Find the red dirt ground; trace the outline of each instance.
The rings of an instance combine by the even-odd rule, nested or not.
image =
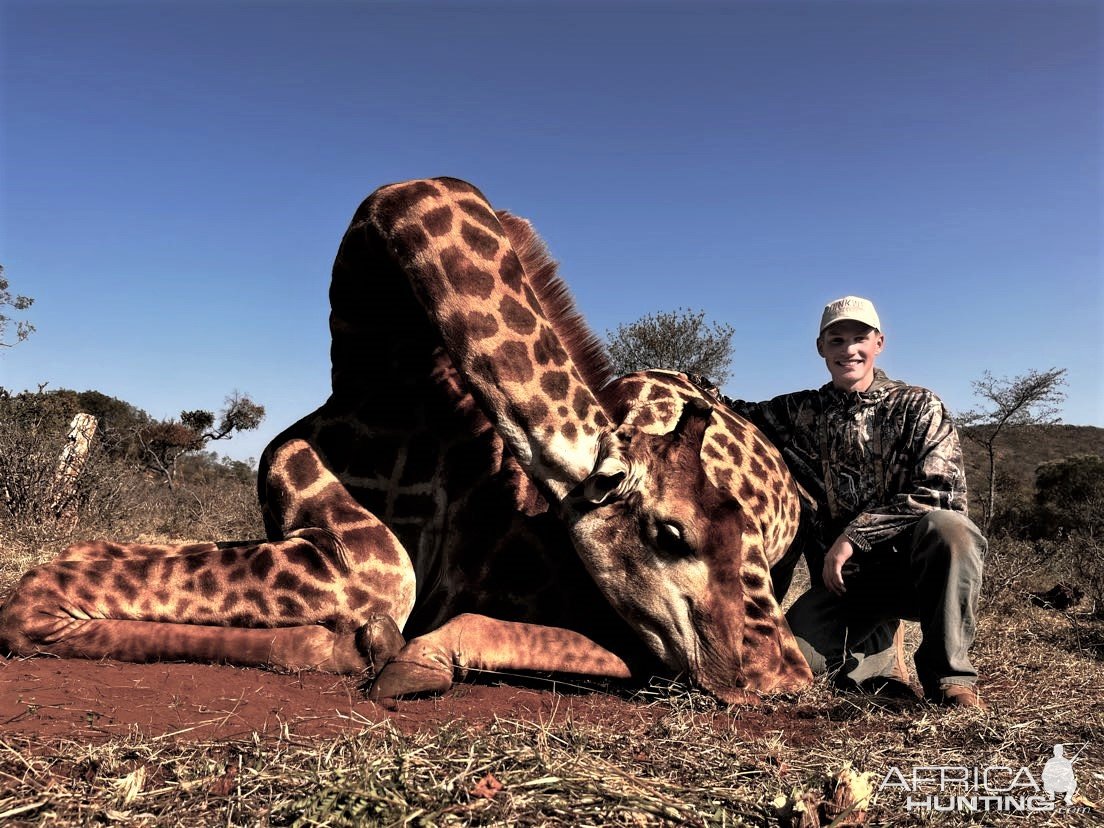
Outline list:
[[[147,738],[165,737],[199,741],[241,739],[255,733],[271,736],[287,731],[304,736],[332,736],[387,719],[405,733],[460,720],[477,727],[502,719],[552,723],[566,718],[629,732],[649,727],[665,714],[665,708],[601,692],[564,692],[511,685],[459,684],[443,696],[378,705],[365,698],[354,677],[316,673],[282,674],[255,669],[188,663],[131,664],[109,661],[99,662],[40,657],[27,659],[0,659],[0,739],[9,734],[82,739],[94,743],[136,732]],[[783,702],[764,709],[748,707],[707,714],[714,725],[752,734],[784,730],[790,744],[812,743],[834,725],[823,710],[817,714],[797,704]]]

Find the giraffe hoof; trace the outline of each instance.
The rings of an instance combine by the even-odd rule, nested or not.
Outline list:
[[[368,664],[368,668],[373,675],[377,675],[381,669],[405,647],[406,642],[391,616],[384,614],[374,614],[369,618],[368,622],[355,631],[355,640],[357,648]]]
[[[452,670],[410,661],[392,660],[387,664],[374,681],[368,693],[369,699],[373,701],[444,693],[452,687]]]

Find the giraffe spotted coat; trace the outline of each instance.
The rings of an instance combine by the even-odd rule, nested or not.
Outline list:
[[[758,430],[678,375],[653,371],[612,379],[599,342],[578,315],[545,249],[527,221],[493,209],[475,186],[443,177],[381,187],[358,208],[337,252],[330,289],[332,394],[322,405],[277,436],[263,454],[258,488],[268,536],[266,542],[154,547],[98,541],[79,545],[27,573],[0,609],[0,650],[71,657],[198,660],[365,673],[373,699],[439,691],[475,671],[536,671],[625,678],[677,673],[726,702],[745,701],[752,693],[800,690],[812,677],[773,595],[770,567],[783,556],[798,527],[797,489],[780,456]]]

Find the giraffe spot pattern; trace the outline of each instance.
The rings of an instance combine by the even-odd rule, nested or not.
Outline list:
[[[132,601],[136,599],[138,595],[138,590],[134,583],[120,574],[113,577],[112,585],[117,593],[128,601]]]
[[[484,202],[471,198],[458,200],[457,204],[466,215],[479,223],[496,236],[502,232],[500,223],[495,215],[486,207]]]
[[[418,255],[430,245],[430,237],[421,226],[414,224],[409,224],[396,230],[392,236],[392,243],[399,258],[406,261],[414,260]]]
[[[564,372],[560,371],[548,371],[541,376],[540,383],[542,390],[553,400],[562,400],[566,399],[570,388],[568,375]]]
[[[744,569],[741,572],[740,578],[745,588],[749,592],[757,592],[763,590],[766,585],[765,579],[761,573],[750,569]]]
[[[257,580],[264,581],[275,565],[271,551],[267,548],[262,548],[254,554],[249,566],[250,571]]]
[[[426,212],[422,219],[423,225],[430,235],[437,237],[447,234],[451,230],[452,224],[452,211],[449,206],[445,205],[432,209]]]
[[[219,588],[218,578],[210,571],[208,570],[203,572],[198,576],[197,585],[199,593],[207,598],[213,597],[217,592]]]
[[[276,599],[278,613],[285,618],[298,618],[304,616],[306,613],[304,605],[295,597],[288,595],[279,595]]]
[[[139,582],[144,582],[148,580],[154,561],[144,558],[134,558],[123,562],[123,567],[127,574]]]
[[[748,601],[744,605],[745,616],[752,621],[765,619],[769,617],[770,613],[756,602]]]
[[[564,366],[568,361],[569,357],[552,329],[547,326],[542,325],[540,334],[533,347],[533,356],[537,363],[542,366],[553,364],[557,366]]]
[[[333,581],[334,575],[314,545],[303,543],[285,551],[284,556],[288,564],[304,569],[308,574],[317,579],[325,581]]]
[[[461,236],[470,249],[488,261],[493,260],[498,252],[499,248],[499,242],[495,237],[465,221],[461,225]]]
[[[471,311],[464,314],[458,312],[445,324],[456,331],[462,331],[471,338],[477,340],[490,338],[498,334],[500,327],[498,321],[492,314],[480,311]]]
[[[457,247],[447,247],[441,254],[442,267],[449,282],[459,293],[484,299],[488,299],[493,293],[495,282],[494,276],[473,263]]]
[[[544,312],[539,300],[535,293],[527,282],[522,284],[522,291],[527,303],[534,313],[539,317],[544,317]]]
[[[281,571],[277,573],[272,585],[275,589],[291,591],[296,591],[300,589],[302,585],[301,579],[293,573],[288,571]]]
[[[524,275],[524,270],[518,257],[514,251],[510,250],[503,257],[499,269],[499,277],[503,284],[516,292],[520,292]]]
[[[384,553],[394,548],[394,540],[389,530],[383,524],[372,526],[361,526],[343,531],[345,543],[352,548],[360,550],[372,550],[374,557],[388,561],[394,560],[394,556],[384,557]]]
[[[270,607],[266,596],[263,591],[256,589],[244,590],[243,596],[245,600],[253,605],[257,608],[261,615],[266,616],[271,614]]]
[[[482,197],[478,189],[473,185],[466,181],[451,177],[441,177],[434,180],[452,192],[459,193],[473,194],[476,196]]]
[[[532,424],[544,422],[548,416],[549,410],[546,404],[540,398],[533,398],[518,406],[518,411],[523,421]],[[552,430],[545,432],[550,435],[555,431],[554,427],[550,424],[546,427]]]
[[[748,467],[751,474],[759,480],[765,480],[767,476],[766,470],[756,457],[752,457]]]
[[[585,422],[589,417],[592,397],[585,389],[580,387],[576,389],[572,401],[572,409],[577,419]]]
[[[185,557],[183,561],[185,572],[193,574],[207,565],[207,561],[203,555],[192,554]]]
[[[536,329],[537,321],[536,316],[511,296],[507,295],[501,301],[499,305],[499,312],[506,326],[517,334],[529,335]]]
[[[729,455],[733,464],[738,467],[743,467],[744,463],[744,455],[739,445],[734,443],[729,446]]]
[[[500,380],[518,383],[529,382],[533,377],[533,368],[528,349],[524,343],[516,341],[507,341],[500,344],[492,354],[492,366]]]
[[[315,458],[310,450],[304,449],[294,453],[288,460],[284,470],[289,479],[289,485],[294,490],[303,490],[312,485],[319,476],[319,470]]]
[[[393,226],[402,217],[408,214],[418,204],[427,198],[431,198],[439,195],[439,189],[428,181],[420,181],[405,185],[394,187],[378,194],[373,203],[374,218],[381,226]]]
[[[777,632],[777,628],[775,624],[769,621],[764,621],[760,620],[749,623],[745,625],[745,640],[749,638],[751,633],[760,638],[773,638]]]

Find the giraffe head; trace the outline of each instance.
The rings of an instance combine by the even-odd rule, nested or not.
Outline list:
[[[596,467],[565,502],[576,547],[605,596],[664,664],[725,701],[745,701],[748,691],[783,691],[801,689],[812,677],[773,596],[768,567],[783,554],[797,526],[798,510],[794,485],[777,453],[751,426],[721,406],[716,407],[685,379],[667,372],[645,372],[624,377],[604,389],[603,396],[618,425],[603,437]]]

